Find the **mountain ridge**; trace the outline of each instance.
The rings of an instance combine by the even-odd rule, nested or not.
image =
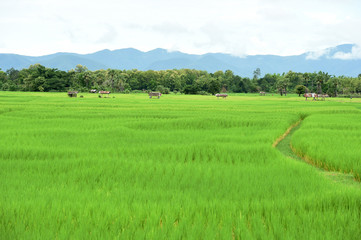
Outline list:
[[[0,54],[0,68],[4,71],[11,68],[19,69],[28,68],[30,65],[38,63],[47,67],[68,71],[67,70],[74,69],[77,64],[85,65],[89,70],[108,69],[119,69],[160,70],[186,68],[205,70],[211,72],[231,70],[236,74],[247,77],[252,76],[253,72],[256,68],[260,68],[262,74],[269,73],[281,73],[290,71],[301,72],[314,72],[322,71],[327,72],[332,75],[356,76],[361,73],[361,56],[354,56],[355,49],[357,50],[358,46],[354,44],[344,44],[332,48],[328,48],[321,51],[312,52],[308,52],[298,55],[289,56],[267,55],[250,55],[239,57],[230,54],[222,53],[190,54],[177,51],[169,51],[165,49],[158,48],[145,52],[132,48],[128,48],[112,50],[106,49],[92,53],[84,54],[60,52],[37,57],[14,54]]]

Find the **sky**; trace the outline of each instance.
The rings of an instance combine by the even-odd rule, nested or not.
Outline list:
[[[220,52],[240,56],[262,54],[271,54],[285,56],[300,54],[311,51],[322,55],[324,49],[342,44],[351,43],[357,45],[349,55],[343,55],[339,58],[361,58],[361,31],[361,1],[355,0],[249,0],[129,0],[0,0],[0,53],[13,53],[25,55],[36,56],[60,52],[90,53],[105,49],[115,50],[125,48],[135,48],[145,52],[157,48],[163,48],[168,50],[196,54]]]

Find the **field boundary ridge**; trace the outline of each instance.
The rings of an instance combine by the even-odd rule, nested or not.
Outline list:
[[[283,135],[276,139],[272,146],[277,149],[286,157],[294,160],[301,161],[315,168],[322,174],[326,177],[336,182],[344,184],[348,186],[352,186],[361,187],[360,182],[358,178],[351,173],[346,173],[340,170],[330,168],[326,163],[316,164],[318,162],[306,155],[302,156],[301,157],[293,147],[291,143],[291,138],[293,133],[299,128],[301,123],[304,119],[300,119],[300,120],[290,126]]]

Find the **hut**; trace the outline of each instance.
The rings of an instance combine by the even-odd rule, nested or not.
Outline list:
[[[217,99],[220,97],[221,97],[225,99],[227,96],[228,98],[228,94],[216,94],[214,95],[218,98]]]
[[[261,91],[260,94],[260,96],[265,96],[267,94],[265,92]]]
[[[78,92],[76,91],[68,91],[68,93],[67,93],[69,97],[77,97]]]
[[[150,99],[151,98],[153,97],[151,96],[157,96],[158,98],[159,99],[161,95],[161,93],[159,92],[149,92],[148,94]]]
[[[99,95],[100,93],[102,98],[104,95],[105,94],[109,96],[109,94],[112,92],[108,91],[99,91]]]
[[[305,93],[304,96],[306,99],[307,102],[307,98],[312,98],[313,101],[315,101],[319,100],[320,97],[323,101],[326,95],[322,94],[310,93]]]
[[[322,101],[325,101],[325,98],[328,98],[330,96],[327,94],[318,94],[318,99]]]
[[[97,93],[97,90],[96,89],[92,89],[88,92],[93,93]]]

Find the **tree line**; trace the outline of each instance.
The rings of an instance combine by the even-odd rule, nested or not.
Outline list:
[[[20,70],[12,68],[6,71],[0,70],[0,90],[5,91],[27,91],[56,92],[72,90],[76,90],[82,92],[86,92],[92,89],[103,90],[126,93],[144,91],[159,91],[166,94],[171,92],[189,94],[213,94],[221,92],[248,93],[264,91],[264,92],[286,94],[290,92],[295,93],[302,94],[306,92],[325,93],[331,96],[346,95],[353,95],[361,93],[361,73],[358,77],[336,76],[320,71],[312,73],[302,73],[290,71],[282,74],[265,74],[262,78],[260,69],[258,67],[253,73],[252,78],[238,76],[230,70],[209,73],[206,71],[191,69],[178,69],[154,71],[155,70],[141,71],[136,69],[130,70],[119,70],[113,69],[90,71],[84,66],[78,65],[73,69],[69,71],[63,71],[53,68],[48,68],[39,64],[34,64],[28,68]]]

